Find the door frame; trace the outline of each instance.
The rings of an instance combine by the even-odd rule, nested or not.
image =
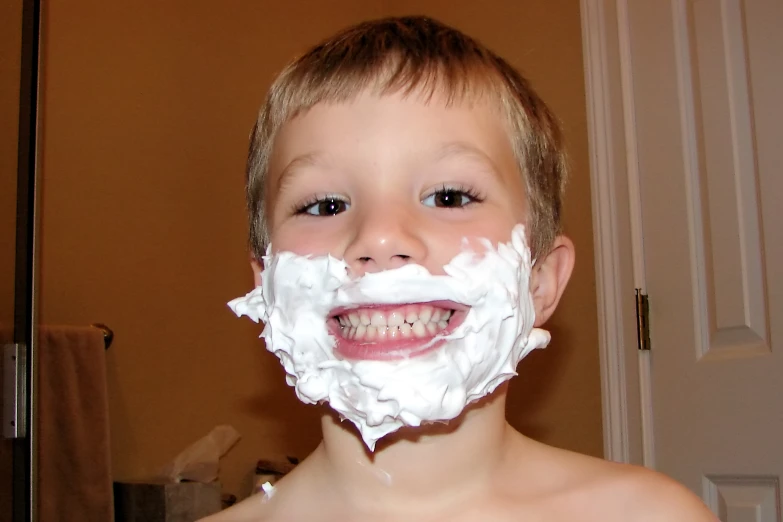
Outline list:
[[[639,352],[637,343],[635,290],[645,293],[643,241],[634,112],[633,84],[627,0],[580,0],[591,184],[602,397],[604,456],[610,460],[654,467],[649,352]]]
[[[19,349],[18,358],[23,361],[20,378],[24,383],[15,397],[4,397],[4,401],[17,401],[17,407],[23,410],[21,425],[17,424],[9,435],[12,445],[12,522],[30,522],[36,520],[37,484],[37,428],[36,424],[37,400],[37,303],[40,214],[39,210],[40,192],[39,144],[41,105],[39,94],[42,68],[41,51],[41,0],[22,0],[18,133],[15,263],[14,270],[14,316],[13,341]]]

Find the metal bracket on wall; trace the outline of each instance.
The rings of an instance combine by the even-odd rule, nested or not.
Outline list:
[[[25,409],[27,398],[26,378],[27,352],[26,345],[19,343],[7,344],[3,346],[3,359],[2,363],[3,373],[3,436],[8,439],[22,438],[26,436],[26,424]]]

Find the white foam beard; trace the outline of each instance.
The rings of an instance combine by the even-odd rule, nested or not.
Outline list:
[[[454,419],[471,403],[491,393],[501,384],[515,375],[518,362],[535,348],[547,346],[550,333],[533,327],[535,315],[529,284],[531,261],[522,225],[516,225],[509,244],[499,244],[496,250],[487,239],[479,242],[487,251],[478,253],[463,240],[463,250],[444,267],[445,275],[433,275],[420,265],[409,265],[350,279],[346,262],[329,256],[311,257],[285,252],[265,256],[261,285],[245,296],[228,303],[234,312],[265,324],[262,336],[268,350],[278,356],[299,399],[306,403],[326,402],[344,418],[355,424],[368,448],[373,451],[378,440],[402,427]],[[328,331],[329,314],[337,308],[434,302],[451,301],[470,307],[463,322],[449,334],[436,336],[431,342],[442,341],[440,345],[423,355],[395,360],[346,360],[335,354],[336,338]]]

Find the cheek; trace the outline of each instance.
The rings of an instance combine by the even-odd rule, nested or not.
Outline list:
[[[513,229],[518,223],[510,216],[507,217],[482,220],[478,220],[472,223],[467,223],[456,232],[453,242],[456,246],[456,252],[460,251],[463,238],[467,238],[470,246],[475,250],[483,250],[480,240],[489,240],[495,248],[500,243],[506,243],[510,242]]]
[[[497,221],[480,221],[471,223],[463,223],[456,227],[447,227],[440,223],[439,230],[429,234],[428,249],[426,267],[432,274],[441,275],[445,273],[443,267],[453,260],[453,258],[463,251],[464,242],[466,239],[468,248],[478,252],[484,251],[485,247],[479,240],[488,239],[495,248],[498,243],[506,243],[510,241],[514,224],[500,226]]]
[[[273,253],[287,251],[302,256],[307,255],[320,256],[330,254],[335,257],[341,257],[341,254],[337,251],[338,241],[330,235],[316,230],[308,231],[306,227],[294,226],[288,226],[284,224],[271,231],[270,237]]]

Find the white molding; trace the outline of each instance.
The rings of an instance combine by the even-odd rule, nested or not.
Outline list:
[[[641,197],[641,190],[639,172],[638,146],[635,102],[630,27],[628,8],[628,0],[617,0],[617,23],[619,51],[619,64],[620,68],[625,140],[626,172],[628,183],[629,216],[631,228],[631,248],[633,263],[633,278],[635,287],[646,293]]]
[[[651,354],[648,352],[638,352],[639,378],[640,402],[641,410],[642,462],[644,466],[655,470],[655,451],[653,427],[653,415]]]
[[[592,204],[599,332],[599,349],[601,373],[604,441],[604,457],[619,462],[630,462],[628,404],[623,338],[622,287],[618,276],[620,260],[614,179],[617,174],[613,150],[616,131],[612,124],[612,98],[610,90],[611,75],[609,70],[607,46],[607,18],[603,0],[581,0],[583,53],[585,73]]]
[[[617,24],[624,126],[626,169],[628,188],[628,202],[631,237],[630,252],[633,263],[633,286],[644,294],[648,294],[645,273],[645,266],[641,188],[639,169],[638,144],[631,42],[631,32],[628,0],[616,0],[617,10]],[[651,354],[637,351],[639,401],[638,405],[641,428],[642,454],[642,462],[646,467],[655,468],[652,391]]]

